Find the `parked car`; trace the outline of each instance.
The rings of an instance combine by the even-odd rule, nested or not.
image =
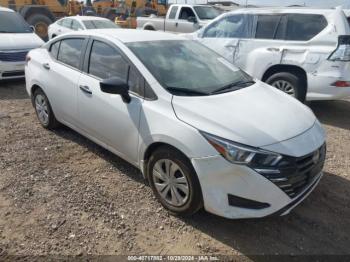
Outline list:
[[[154,16],[146,17],[137,17],[137,29],[167,31],[171,32],[186,33],[194,32],[221,14],[221,12],[217,9],[212,6],[204,5],[190,5],[184,4],[180,5],[176,4],[170,6],[165,17],[158,17]]]
[[[321,178],[326,151],[324,130],[309,108],[286,94],[251,77],[203,45],[174,34],[119,29],[113,30],[84,31],[55,38],[42,48],[31,51],[26,68],[26,88],[31,97],[39,120],[43,127],[53,129],[60,123],[68,126],[136,166],[148,180],[159,202],[174,214],[191,215],[203,206],[209,212],[229,218],[263,217],[272,214],[286,214],[303,200],[315,187]]]
[[[194,39],[214,50],[253,76],[288,93],[302,101],[306,100],[325,100],[340,99],[350,95],[350,28],[346,17],[341,9],[303,9],[299,8],[275,9],[242,9],[224,14],[193,34],[188,34],[189,38]]]
[[[83,30],[100,29],[110,29],[121,28],[110,20],[106,18],[99,17],[93,16],[72,16],[70,17],[66,17],[59,20],[49,26],[48,30],[49,40],[59,35],[70,32]]]
[[[10,9],[0,7],[0,80],[5,79],[24,78],[24,65],[26,56],[29,50],[39,47],[44,43],[34,32],[33,28],[30,27],[19,14]]]

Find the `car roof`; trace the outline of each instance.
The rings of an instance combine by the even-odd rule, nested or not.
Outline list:
[[[252,13],[257,14],[262,13],[260,14],[270,13],[268,14],[275,13],[288,13],[309,14],[320,14],[327,15],[335,11],[335,9],[319,9],[304,7],[290,7],[286,8],[274,7],[265,7],[261,8],[247,8],[237,9],[229,13],[245,13],[247,14]]]
[[[119,40],[119,41],[124,43],[137,42],[156,41],[167,40],[187,40],[187,38],[175,34],[156,31],[145,30],[127,29],[95,29],[93,30],[81,31],[74,33],[81,35],[87,35],[98,36],[113,39]]]
[[[110,21],[109,19],[101,17],[93,16],[82,16],[76,15],[78,16],[67,16],[62,18],[61,20],[63,19],[67,19],[67,18],[76,20],[80,21],[95,20],[101,20],[106,21],[106,20]]]
[[[0,6],[0,11],[14,12],[16,12],[11,9],[3,7]]]

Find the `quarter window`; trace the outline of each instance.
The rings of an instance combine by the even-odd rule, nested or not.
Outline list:
[[[307,41],[311,39],[321,32],[321,31],[327,27],[327,21],[324,16],[320,15],[298,14],[289,14],[288,16],[287,33],[286,40],[303,41]]]
[[[109,45],[99,41],[94,41],[92,47],[90,57],[88,73],[94,76],[98,77],[102,79],[107,79],[113,77],[118,77],[126,81],[128,72],[128,64],[123,58],[119,51]]]
[[[277,34],[282,20],[282,16],[278,15],[259,15],[257,19],[257,25],[255,38],[260,39],[275,39]]]
[[[57,59],[57,57],[60,45],[60,41],[58,41],[51,45],[50,50],[51,55],[56,59]]]
[[[230,16],[226,16],[224,17],[207,28],[202,37],[219,38],[248,38],[252,37],[253,19],[251,15],[232,15]]]
[[[79,68],[81,53],[82,48],[84,39],[65,39],[67,40],[62,40],[61,43],[59,50],[58,56],[58,60],[66,64],[76,68]]]
[[[177,6],[173,6],[171,10],[169,15],[169,19],[175,19],[178,8]]]

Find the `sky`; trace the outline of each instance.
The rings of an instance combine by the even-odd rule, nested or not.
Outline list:
[[[280,6],[299,5],[304,5],[314,7],[326,8],[330,8],[338,6],[342,6],[345,8],[350,8],[350,0],[235,0],[231,0],[234,2],[238,3],[242,5],[245,5],[247,1],[249,5],[253,5],[262,6],[260,5],[269,6]]]

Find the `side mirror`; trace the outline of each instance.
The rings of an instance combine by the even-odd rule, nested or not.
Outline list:
[[[197,23],[197,20],[195,16],[192,16],[188,17],[187,21],[189,22],[196,23]]]
[[[30,25],[30,27],[33,33],[34,32],[35,34],[35,30],[36,31],[34,26],[32,25]]]
[[[120,95],[125,103],[130,103],[131,99],[130,95],[129,94],[129,87],[126,81],[125,81],[118,77],[113,77],[106,79],[101,82],[100,83],[100,87],[102,92],[112,94],[116,94]]]

